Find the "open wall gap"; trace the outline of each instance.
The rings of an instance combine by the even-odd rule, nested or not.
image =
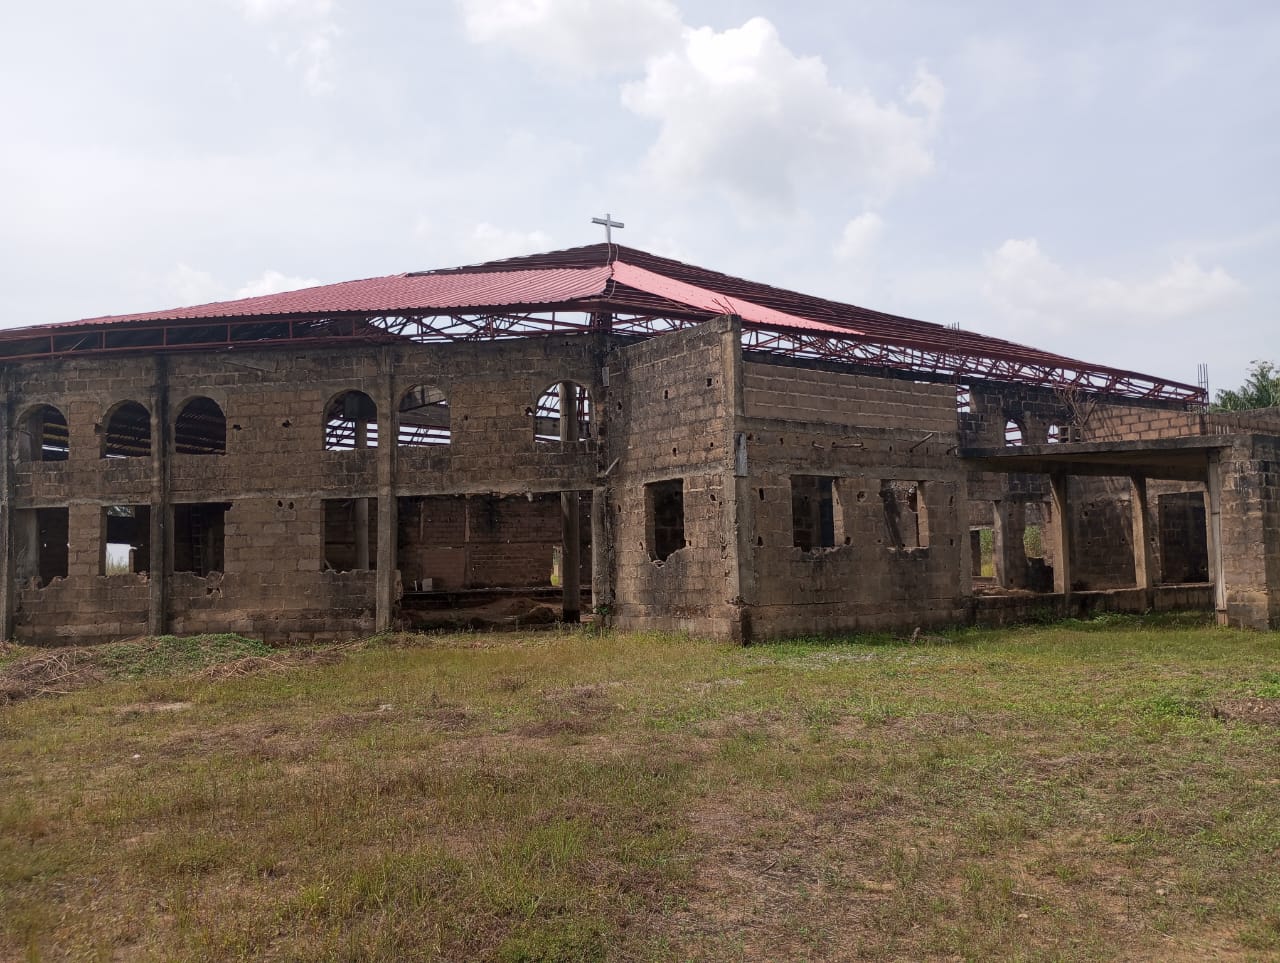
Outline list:
[[[805,551],[834,547],[840,543],[840,535],[837,531],[837,500],[834,477],[805,475],[793,475],[791,480],[793,545]]]
[[[647,548],[651,559],[655,561],[665,561],[674,553],[685,547],[684,479],[673,479],[645,485],[646,535]]]
[[[397,554],[402,587],[401,612],[407,623],[420,628],[454,625],[523,625],[558,621],[562,614],[564,583],[563,506],[560,492],[505,496],[490,494],[403,497],[398,500]],[[579,583],[588,589],[591,583],[590,498],[579,498]]]
[[[199,503],[195,504],[177,504],[173,508],[174,572],[189,572],[203,577],[211,573],[224,571],[224,549],[225,515],[231,508],[230,503]]]
[[[104,507],[102,511],[103,549],[100,562],[101,575],[142,574],[149,572],[151,548],[150,535],[150,505],[116,505]]]
[[[65,417],[60,410],[50,405],[41,405],[28,414],[21,424],[17,440],[19,459],[23,461],[66,461],[69,457],[69,428]]]
[[[377,551],[377,499],[371,498],[324,499],[324,564],[326,569],[337,572],[371,570],[376,569]]]
[[[881,498],[883,503],[889,546],[899,549],[912,549],[929,547],[928,516],[922,482],[910,480],[884,479],[881,484]]]
[[[23,583],[37,577],[43,585],[57,578],[64,578],[68,575],[69,552],[69,510],[65,508],[40,508],[14,511],[14,544],[16,575]]]

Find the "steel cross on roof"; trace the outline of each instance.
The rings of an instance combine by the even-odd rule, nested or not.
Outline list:
[[[622,222],[613,220],[611,214],[607,213],[603,218],[593,217],[591,223],[604,226],[606,231],[606,243],[612,243],[611,232],[612,228],[617,228],[621,229],[626,226]]]

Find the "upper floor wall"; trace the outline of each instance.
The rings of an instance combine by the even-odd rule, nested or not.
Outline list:
[[[210,354],[100,357],[29,362],[11,371],[9,401],[12,418],[16,498],[34,503],[63,501],[74,496],[129,502],[145,500],[152,488],[156,457],[167,457],[173,498],[215,493],[222,497],[332,489],[358,494],[377,486],[377,447],[396,441],[397,488],[406,495],[482,490],[556,490],[589,486],[597,470],[597,437],[589,430],[573,441],[548,440],[539,422],[546,422],[545,397],[562,382],[577,384],[587,418],[603,392],[600,373],[607,344],[595,336],[581,336],[467,344],[297,351],[265,350]],[[175,427],[197,397],[206,411],[221,410],[225,453],[191,453],[200,447],[175,443]],[[125,447],[107,445],[122,409],[136,415],[129,430],[150,435]],[[360,424],[363,438],[334,443],[334,420]],[[56,450],[46,452],[31,416],[38,411]],[[349,395],[366,399],[343,415],[341,400]]]

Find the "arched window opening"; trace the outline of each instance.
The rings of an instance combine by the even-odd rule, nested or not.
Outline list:
[[[445,445],[451,444],[451,426],[449,402],[441,390],[425,385],[411,387],[402,398],[399,405],[398,445],[407,447]]]
[[[221,407],[208,397],[198,397],[190,400],[182,407],[175,422],[174,435],[174,448],[177,453],[201,455],[226,453],[226,419]]]
[[[1059,443],[1068,440],[1066,431],[1056,423],[1053,423],[1048,426],[1046,439],[1049,444]]]
[[[149,411],[139,403],[127,401],[114,408],[107,419],[102,436],[102,458],[144,457],[151,455],[151,420]]]
[[[24,459],[30,461],[66,461],[69,456],[69,432],[66,420],[60,410],[50,405],[41,405],[30,412],[24,420],[20,430],[20,452]]]
[[[957,388],[957,412],[963,414],[971,412],[971,394],[968,388],[962,387]]]
[[[574,382],[564,382],[551,386],[539,397],[536,407],[526,410],[534,419],[535,441],[541,443],[557,441],[585,441],[591,439],[591,423],[590,400],[587,388]]]
[[[1023,441],[1023,427],[1013,419],[1008,419],[1005,424],[1005,445],[1012,447],[1019,446]]]
[[[341,451],[377,447],[377,406],[368,395],[359,391],[348,391],[339,395],[329,403],[325,418],[325,449]]]

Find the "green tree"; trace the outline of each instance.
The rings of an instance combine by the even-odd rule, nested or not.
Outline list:
[[[1227,389],[1219,390],[1211,407],[1212,411],[1229,411],[1280,406],[1280,371],[1273,362],[1256,360],[1251,363],[1247,377],[1243,385],[1234,390]]]

